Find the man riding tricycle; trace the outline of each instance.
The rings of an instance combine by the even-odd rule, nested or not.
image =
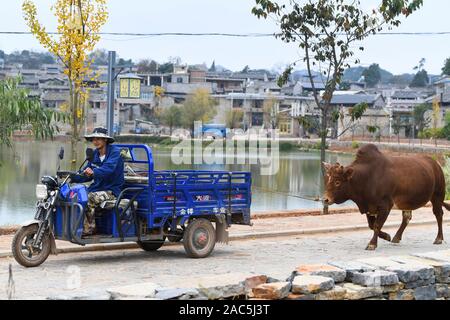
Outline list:
[[[86,159],[78,172],[60,171],[54,176],[44,176],[36,188],[37,203],[34,220],[24,224],[15,234],[12,244],[12,252],[17,262],[26,267],[35,267],[45,262],[50,253],[56,254],[56,240],[68,241],[82,246],[99,243],[135,242],[144,250],[156,252],[166,241],[183,243],[187,256],[194,258],[203,258],[209,256],[213,250],[216,242],[228,242],[228,228],[233,224],[250,225],[251,185],[251,174],[247,172],[203,171],[184,170],[174,171],[158,171],[154,169],[152,150],[146,145],[123,144],[117,146],[104,128],[97,128],[86,139],[94,144],[96,150],[86,149]],[[61,161],[65,155],[62,148],[59,157]],[[83,184],[92,181],[89,187]]]

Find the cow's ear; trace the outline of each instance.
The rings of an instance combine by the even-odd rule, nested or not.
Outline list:
[[[344,178],[346,181],[350,181],[352,178],[354,173],[354,169],[352,168],[347,168],[346,170],[345,168],[344,174]]]

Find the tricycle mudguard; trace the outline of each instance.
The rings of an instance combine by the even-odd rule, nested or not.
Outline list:
[[[55,238],[53,232],[51,232],[50,235],[50,240],[51,254],[56,255],[57,255],[57,251]],[[31,220],[22,224],[21,227],[27,227],[31,226],[35,224],[39,227],[39,226],[42,222],[43,221],[35,220]]]
[[[216,242],[228,244],[229,242],[229,233],[227,229],[228,227],[225,217],[222,215],[216,215]]]

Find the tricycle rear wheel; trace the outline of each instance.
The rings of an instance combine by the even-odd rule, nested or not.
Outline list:
[[[45,262],[49,255],[51,251],[51,244],[49,235],[45,234],[42,240],[42,243],[39,249],[32,248],[32,243],[35,237],[38,230],[38,224],[34,224],[29,226],[23,227],[18,230],[15,235],[12,242],[12,252],[15,259],[19,264],[25,267],[36,267],[40,265]]]
[[[204,258],[210,255],[213,250],[215,246],[216,240],[216,235],[215,230],[212,224],[209,220],[203,219],[195,219],[189,223],[185,231],[183,238],[183,243],[187,256],[193,258]]]

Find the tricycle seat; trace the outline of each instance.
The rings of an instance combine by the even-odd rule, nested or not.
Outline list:
[[[113,210],[116,204],[116,200],[107,200],[109,201],[105,201],[100,204],[100,208],[107,210]],[[129,199],[122,199],[119,204],[119,208],[124,209],[127,207],[130,201]],[[134,208],[137,208],[138,206],[138,202],[136,201],[134,201]]]

